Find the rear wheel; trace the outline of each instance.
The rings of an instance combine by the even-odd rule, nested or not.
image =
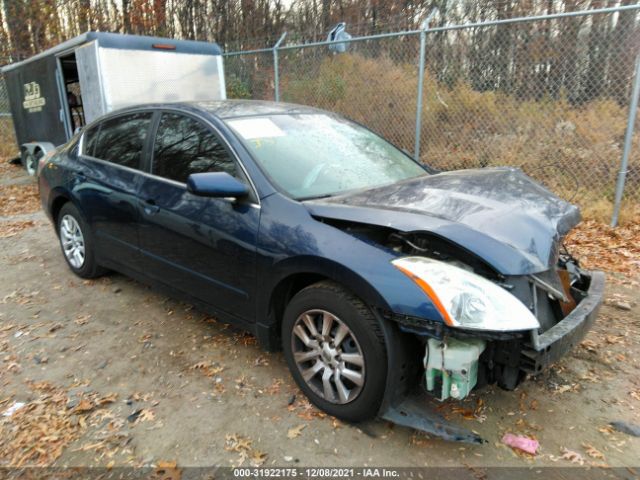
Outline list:
[[[318,407],[330,414],[348,421],[361,421],[374,417],[378,412],[385,390],[387,371],[387,361],[386,346],[379,321],[365,304],[357,297],[335,283],[321,282],[304,289],[294,296],[286,309],[282,326],[283,349],[289,367],[296,382],[308,398]]]
[[[105,273],[104,269],[97,265],[95,258],[94,245],[90,230],[78,210],[73,204],[69,202],[62,207],[58,215],[57,228],[62,252],[67,263],[71,270],[77,275],[83,278],[95,278]]]

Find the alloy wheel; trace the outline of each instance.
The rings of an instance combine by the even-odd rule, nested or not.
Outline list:
[[[293,357],[303,379],[314,392],[326,401],[336,404],[346,404],[356,399],[362,390],[365,382],[365,359],[357,339],[349,327],[335,315],[323,310],[310,310],[301,314],[294,323],[293,334],[291,338]]]
[[[27,154],[25,159],[25,163],[27,172],[30,176],[34,176],[36,174],[37,166],[38,161],[37,160],[34,155],[30,154]]]
[[[62,219],[60,223],[60,237],[63,250],[65,256],[71,266],[79,270],[83,266],[85,259],[85,246],[84,237],[77,221],[73,216],[66,214]]]

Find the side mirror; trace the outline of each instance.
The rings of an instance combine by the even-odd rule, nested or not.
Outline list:
[[[220,198],[239,198],[247,196],[249,191],[247,186],[232,176],[225,172],[209,172],[205,173],[198,173],[189,175],[187,182],[187,190],[192,194],[205,197]]]

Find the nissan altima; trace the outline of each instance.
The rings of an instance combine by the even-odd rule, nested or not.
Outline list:
[[[585,271],[563,245],[563,238],[580,220],[578,208],[564,201],[513,167],[439,172],[418,163],[389,142],[360,125],[329,112],[292,104],[250,101],[146,105],[114,112],[93,122],[52,155],[42,159],[38,168],[41,203],[54,225],[67,266],[78,276],[90,279],[114,270],[170,291],[220,319],[252,332],[267,350],[282,350],[295,382],[315,405],[332,415],[353,422],[377,416],[454,440],[479,441],[477,435],[446,423],[427,408],[426,393],[440,401],[464,399],[474,389],[492,382],[511,390],[528,374],[537,374],[579,342],[596,318],[604,286],[603,273]]]

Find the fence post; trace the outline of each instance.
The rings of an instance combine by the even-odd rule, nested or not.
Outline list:
[[[420,26],[420,51],[418,77],[417,98],[415,130],[414,159],[419,162],[420,158],[422,107],[424,80],[425,59],[426,41],[426,36],[429,24],[434,15],[438,12],[438,8],[434,8]]]
[[[278,102],[280,101],[279,88],[279,82],[278,59],[278,49],[281,44],[284,40],[287,34],[286,30],[276,43],[273,48],[273,53],[274,75],[274,91],[275,101]]]
[[[625,136],[623,152],[617,179],[614,208],[611,223],[612,228],[617,226],[623,196],[628,165],[637,110],[640,93],[640,53],[636,56],[634,80],[632,89],[627,126]]]

